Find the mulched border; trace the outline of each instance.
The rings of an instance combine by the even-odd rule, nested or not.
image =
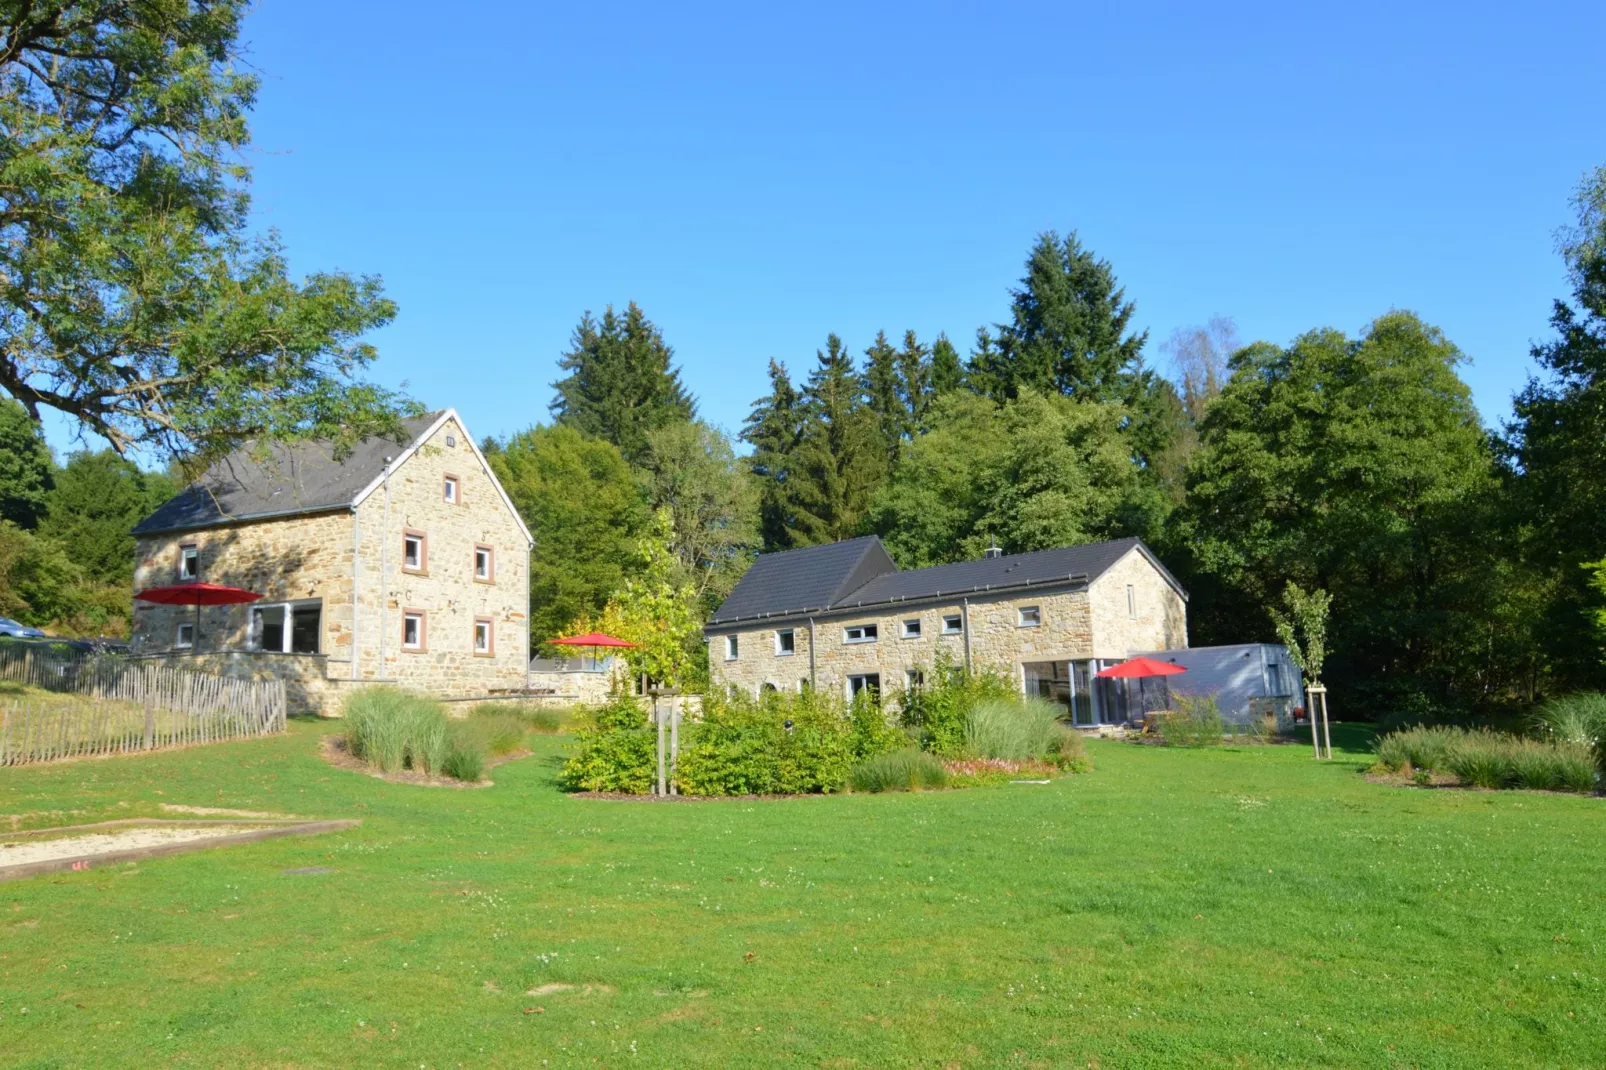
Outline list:
[[[323,735],[319,746],[320,757],[333,767],[363,774],[389,782],[416,786],[461,789],[485,788],[494,786],[494,781],[487,776],[476,782],[466,782],[450,778],[433,776],[406,770],[387,773],[375,769],[362,760],[354,757],[347,752],[345,739],[339,732]],[[524,750],[484,760],[484,769],[489,770],[505,763],[530,756],[534,751]]]

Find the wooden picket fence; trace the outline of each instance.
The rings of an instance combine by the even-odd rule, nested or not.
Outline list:
[[[49,647],[0,643],[0,680],[24,685],[36,691],[15,699],[0,698],[0,766],[69,758],[153,750],[263,736],[285,730],[288,701],[283,680],[245,680],[186,671],[155,663],[134,661],[120,655]]]

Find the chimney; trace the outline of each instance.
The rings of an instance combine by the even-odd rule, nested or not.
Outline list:
[[[984,552],[984,559],[997,559],[1002,557],[1002,549],[997,545],[995,539]]]

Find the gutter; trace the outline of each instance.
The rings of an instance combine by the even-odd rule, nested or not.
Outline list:
[[[357,507],[351,507],[353,533],[352,601],[350,679],[355,683],[359,678],[359,664],[360,656],[359,633],[360,551],[360,515]]]

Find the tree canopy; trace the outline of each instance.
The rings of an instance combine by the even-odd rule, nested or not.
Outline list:
[[[569,374],[552,385],[557,394],[550,408],[558,422],[614,444],[627,461],[638,464],[647,455],[649,434],[670,424],[695,418],[695,402],[680,383],[679,372],[672,364],[672,352],[660,331],[633,301],[620,317],[610,304],[599,321],[586,313],[572,335],[570,351],[561,356],[559,368]]]
[[[249,440],[321,438],[343,448],[367,434],[397,433],[404,400],[358,377],[377,353],[362,335],[396,315],[377,278],[324,271],[293,281],[277,236],[248,234],[248,113],[255,102],[258,80],[236,67],[236,44],[246,0],[11,3],[0,14],[0,271],[0,387],[37,419],[45,408],[65,413],[124,453],[135,447],[204,461]]]
[[[54,461],[38,424],[33,421],[21,405],[9,399],[0,397],[0,518],[25,529],[32,529],[45,514],[53,481]]]

